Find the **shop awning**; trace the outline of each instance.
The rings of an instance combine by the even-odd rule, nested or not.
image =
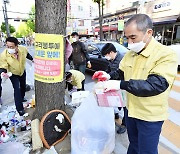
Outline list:
[[[164,17],[153,19],[153,24],[155,25],[162,24],[175,23],[176,22],[178,17],[179,17],[179,15],[176,15],[172,16]]]
[[[111,31],[115,31],[119,28],[116,26],[103,26],[102,29],[103,27],[103,32]],[[95,32],[99,32],[100,30],[99,26],[98,28],[97,26],[94,30]]]

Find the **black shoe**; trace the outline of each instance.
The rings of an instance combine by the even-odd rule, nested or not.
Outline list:
[[[115,113],[115,119],[119,119],[119,113]]]
[[[126,127],[123,125],[122,125],[118,128],[117,132],[118,134],[122,134],[126,131]]]
[[[26,113],[24,112],[26,111],[22,110],[17,112],[20,114],[18,115],[22,116]]]
[[[24,98],[22,102],[26,102],[28,100]]]

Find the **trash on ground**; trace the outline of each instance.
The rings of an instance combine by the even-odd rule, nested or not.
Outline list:
[[[20,154],[18,153],[28,154],[31,148],[30,145],[28,148],[23,145],[31,143],[31,130],[30,123],[31,125],[31,120],[24,120],[24,116],[19,116],[18,112],[16,110],[15,105],[11,106],[3,106],[3,109],[1,113],[0,114],[0,148],[1,154],[13,154]],[[5,146],[8,146],[8,148],[6,147],[5,149]],[[1,152],[1,148],[3,148],[3,149]],[[25,116],[28,115],[27,113]],[[15,144],[12,146],[10,145]],[[17,146],[14,146],[15,145]],[[9,148],[10,147],[12,148]],[[23,153],[24,152],[26,153]]]

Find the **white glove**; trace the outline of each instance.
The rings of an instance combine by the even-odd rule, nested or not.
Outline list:
[[[118,80],[107,80],[109,81],[105,81],[104,84],[104,92],[106,92],[112,90],[119,90],[120,88],[120,82],[122,81]]]

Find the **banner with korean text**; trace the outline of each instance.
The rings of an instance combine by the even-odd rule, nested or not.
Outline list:
[[[35,36],[35,61],[34,59],[35,67],[35,80],[48,83],[55,83],[60,82],[63,80],[64,66],[64,46],[63,35],[49,34],[44,34],[36,33]]]

